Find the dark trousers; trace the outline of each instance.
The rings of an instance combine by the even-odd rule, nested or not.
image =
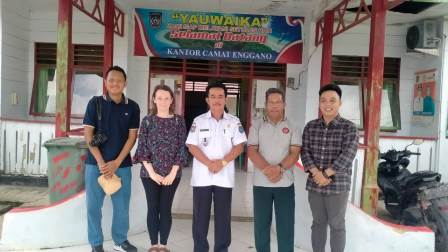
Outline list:
[[[257,252],[270,252],[270,234],[272,219],[272,207],[274,203],[276,222],[278,252],[294,252],[294,222],[295,196],[294,185],[287,187],[265,187],[253,186],[254,207],[254,224],[255,244]]]
[[[227,252],[231,242],[231,210],[232,188],[227,188],[215,186],[208,186],[204,187],[193,187],[193,222],[192,229],[194,244],[194,252],[209,252],[209,244],[207,238],[210,216],[212,199],[214,203],[215,239],[214,252]]]
[[[145,191],[147,202],[147,206],[148,210],[147,215],[147,226],[152,246],[153,245],[158,244],[159,232],[160,234],[160,244],[166,245],[171,228],[172,222],[172,217],[171,213],[172,205],[175,193],[181,178],[176,178],[171,185],[167,186],[159,185],[150,178],[141,178]]]
[[[332,252],[344,252],[346,240],[345,219],[345,215],[348,197],[348,192],[328,195],[309,191],[308,194],[308,198],[313,218],[312,228],[312,242],[313,252],[325,252],[325,248],[327,236],[327,226],[330,225],[330,246]]]

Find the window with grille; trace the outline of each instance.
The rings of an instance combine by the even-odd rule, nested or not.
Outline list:
[[[74,74],[72,84],[72,90],[69,91],[72,96],[72,109],[71,113],[72,117],[82,117],[88,102],[93,95],[100,95],[102,92],[102,87],[103,81],[102,77],[103,57],[103,45],[88,45],[78,44],[73,46],[73,58]],[[32,99],[30,107],[30,114],[42,116],[54,116],[56,109],[56,53],[57,47],[56,43],[35,43],[35,67],[33,89]]]
[[[352,56],[333,56],[332,61],[332,79],[334,83],[340,85],[343,92],[341,112],[340,110],[341,115],[357,124],[361,129],[364,128],[363,120],[367,104],[367,87],[368,57]],[[400,58],[385,58],[384,61],[383,89],[382,96],[380,125],[382,131],[395,131],[401,128],[399,93],[399,88]]]

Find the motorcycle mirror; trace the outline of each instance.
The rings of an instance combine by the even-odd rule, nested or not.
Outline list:
[[[414,139],[412,143],[414,145],[420,145],[425,141],[422,139]]]

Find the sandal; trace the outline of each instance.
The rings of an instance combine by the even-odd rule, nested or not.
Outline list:
[[[159,252],[159,248],[154,246],[155,247],[151,247],[148,251],[149,252]]]

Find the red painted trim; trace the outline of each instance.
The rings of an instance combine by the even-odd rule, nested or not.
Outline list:
[[[391,0],[393,1],[389,1],[388,4],[388,8],[389,10],[405,2],[405,0]]]
[[[367,145],[366,145],[359,143],[358,144],[358,149],[362,149],[366,150],[367,149]]]
[[[363,22],[371,17],[371,12],[368,8],[365,0],[360,0],[358,6],[348,5],[354,1],[350,0],[342,0],[338,5],[331,10],[338,14],[336,21],[337,25],[337,29],[333,31],[332,35],[333,37],[348,30],[349,29]],[[316,23],[316,27],[315,46],[317,47],[322,41],[322,31],[326,28],[322,27],[323,23],[324,17],[320,17]],[[403,0],[392,0],[386,2],[386,9],[391,9],[406,1]],[[355,18],[352,20],[352,18],[344,18],[347,12],[347,8],[352,8],[354,7],[358,7]],[[347,20],[351,20],[349,24],[346,24]],[[350,15],[353,12],[348,12]]]
[[[366,215],[373,219],[387,226],[392,227],[392,228],[401,230],[405,232],[426,232],[433,233],[433,232],[429,227],[423,226],[409,226],[392,223],[387,221],[371,215]],[[362,209],[355,205],[350,202],[349,202],[352,206],[362,211],[364,211]]]
[[[332,56],[333,31],[334,15],[334,10],[325,11],[324,22],[323,39],[321,67],[321,76],[320,85],[321,87],[327,84],[331,83],[331,78]]]
[[[114,32],[120,33],[119,28],[120,23],[118,22],[122,22],[120,20],[120,16],[123,14],[114,10],[113,16],[113,20]]]
[[[405,231],[418,232],[426,232],[433,233],[433,231],[429,228],[425,226],[411,226],[401,225],[389,222],[385,220],[379,219],[378,217],[372,216],[369,215],[369,216],[385,225],[393,228],[398,229]],[[356,207],[358,206],[354,205],[352,205]]]
[[[203,76],[212,77],[235,78],[240,78],[247,79],[249,75],[245,74],[234,74],[236,75],[228,74],[224,74],[218,75],[215,73],[209,74],[211,73],[194,73],[186,72],[185,70],[185,75],[188,76],[198,76],[205,77]],[[286,77],[270,77],[255,75],[252,76],[255,78],[261,78],[265,80],[275,80],[286,81]],[[158,70],[154,71],[154,70],[150,73],[157,74],[176,74],[178,75],[183,73],[180,71],[160,71]]]
[[[84,134],[84,127],[80,127],[82,128],[71,129],[68,133],[69,136],[83,136]]]
[[[54,207],[65,203],[85,193],[85,190],[83,190],[69,197],[53,203],[47,206],[29,207],[19,208],[21,207],[11,209],[8,213],[20,213],[27,212],[36,211],[40,210]]]
[[[101,14],[101,9],[99,4],[100,0],[95,0],[96,1],[92,11],[87,10],[83,2],[85,0],[72,0],[72,4],[78,9],[97,22],[103,25],[105,25],[104,19],[102,15]],[[122,37],[124,36],[124,12],[116,6],[114,6],[114,11],[113,15],[114,23],[114,32],[118,35]],[[98,17],[94,15],[98,12],[99,17]],[[94,0],[89,0],[89,1],[93,1]]]
[[[118,30],[121,37],[125,36],[124,35],[124,29],[125,17],[124,12],[117,8],[116,7],[116,11],[118,11],[120,13],[121,17],[121,28],[117,27],[117,31]],[[119,31],[120,30],[122,31]]]

